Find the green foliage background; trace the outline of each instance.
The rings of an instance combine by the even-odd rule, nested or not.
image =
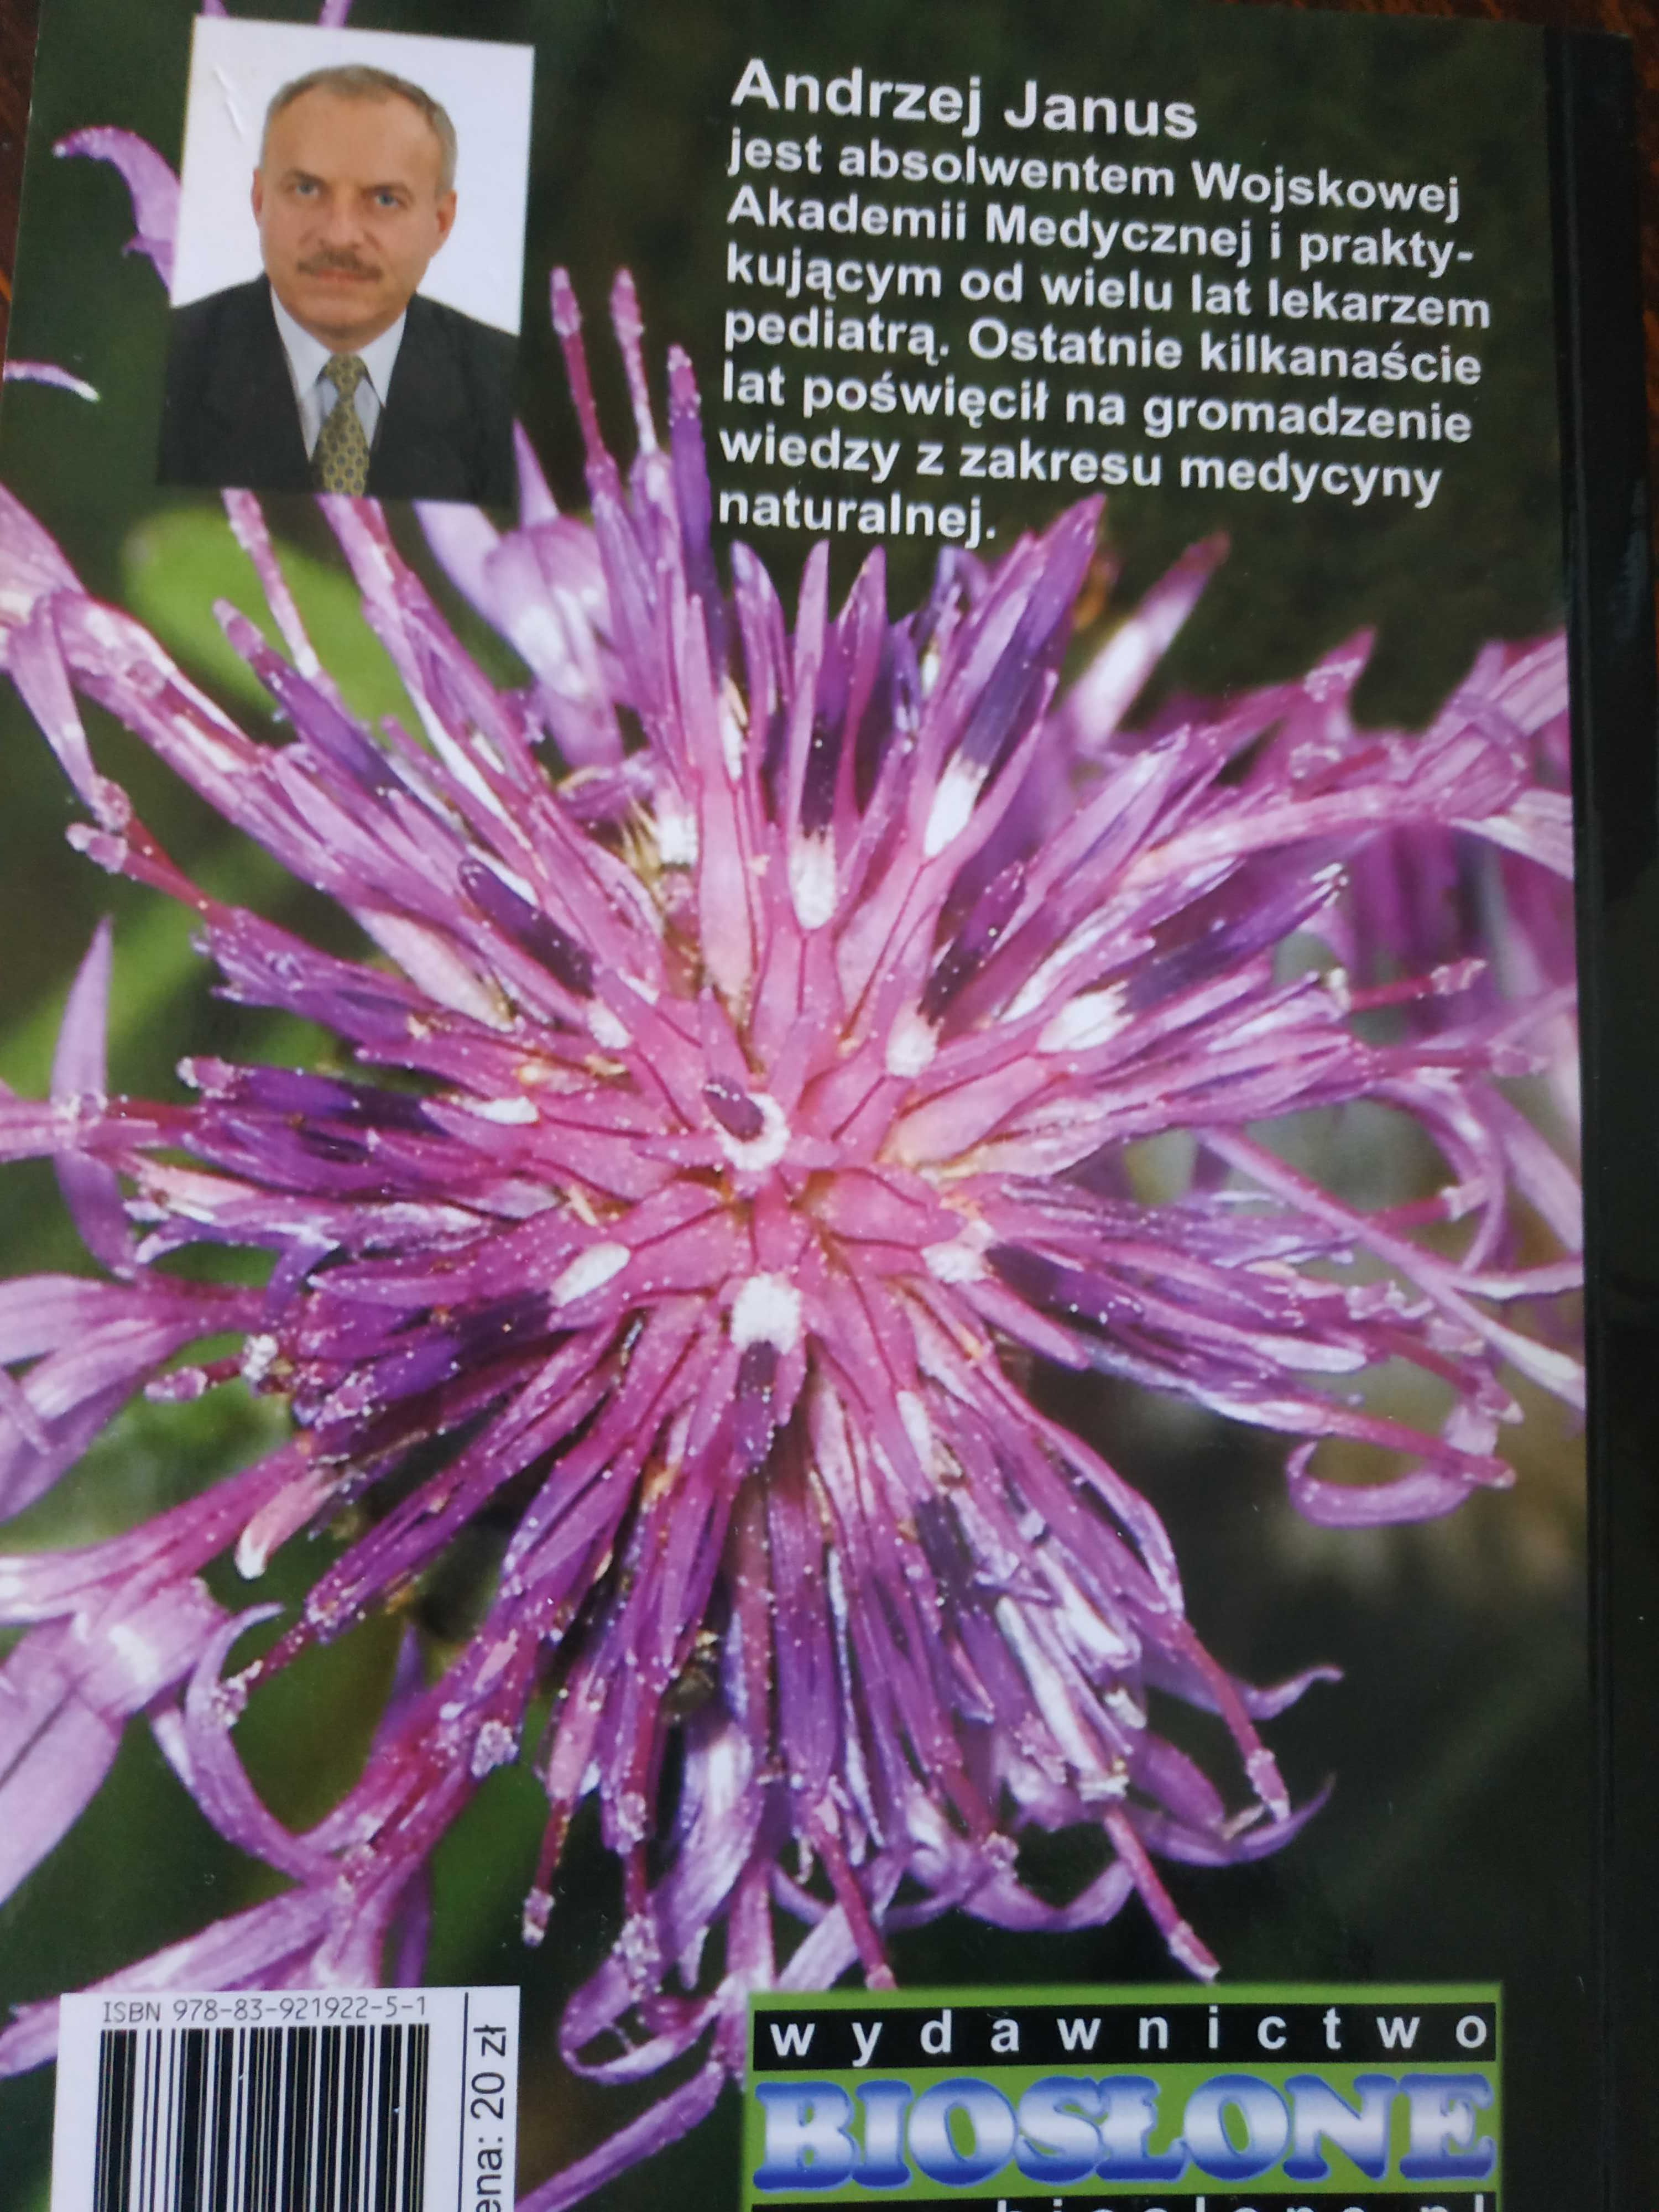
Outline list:
[[[1478,430],[1432,510],[1379,520],[1334,507],[1124,493],[1107,519],[1124,606],[1194,538],[1230,526],[1236,550],[1171,656],[1165,683],[1212,693],[1294,672],[1361,626],[1379,634],[1362,701],[1374,719],[1425,720],[1486,637],[1533,635],[1561,618],[1542,73],[1531,33],[1196,8],[1189,0],[840,0],[834,9],[771,0],[359,0],[356,25],[533,42],[538,58],[522,410],[563,502],[583,503],[574,428],[544,309],[547,269],[568,262],[588,309],[603,404],[626,451],[619,379],[597,325],[617,266],[639,277],[654,360],[672,337],[707,366],[719,362],[731,89],[751,53],[782,69],[986,82],[988,105],[1042,84],[1196,101],[1204,154],[1383,175],[1458,173],[1480,225],[1479,289],[1495,302]],[[1571,2203],[1587,2147],[1588,1739],[1578,1443],[1544,1410],[1518,1434],[1519,1488],[1427,1529],[1337,1537],[1305,1528],[1282,1503],[1279,1447],[1248,1431],[1098,1387],[1055,1404],[1089,1428],[1172,1525],[1200,1630],[1228,1664],[1262,1680],[1336,1657],[1348,1672],[1273,1729],[1298,1795],[1339,1776],[1334,1799],[1293,1849],[1246,1872],[1172,1875],[1177,1897],[1236,1976],[1503,1978],[1510,1989],[1511,2206]],[[13,385],[0,420],[0,474],[56,533],[91,590],[132,607],[204,685],[258,728],[270,726],[210,612],[222,594],[262,617],[255,582],[212,499],[157,492],[151,479],[167,310],[149,263],[118,251],[131,228],[124,188],[106,166],[53,158],[54,139],[89,122],[136,129],[177,161],[191,15],[184,0],[46,0],[12,347],[88,378],[99,403]],[[76,809],[47,750],[9,691],[0,702],[0,1076],[23,1090],[43,1087],[64,987],[100,913],[118,920],[113,1067],[118,1087],[171,1096],[185,1050],[315,1060],[329,1041],[212,999],[185,919],[75,860],[61,840]],[[0,2001],[21,2000],[110,1970],[273,1886],[205,1831],[143,1733],[134,1730],[104,1796],[0,1918]],[[514,1932],[539,1827],[534,1784],[512,1769],[494,1775],[441,1859],[433,1980],[523,1978],[526,2042],[523,2179],[530,2182],[609,2131],[629,2100],[573,2086],[551,2051],[558,2005],[615,1935],[615,1891],[592,1836],[576,1839],[548,1948],[525,1954]],[[84,1541],[158,1509],[270,1445],[274,1416],[235,1389],[187,1408],[137,1407],[8,1542]],[[313,1819],[356,1770],[392,1660],[392,1632],[374,1622],[258,1700],[240,1734],[261,1783],[286,1818]],[[170,851],[210,884],[335,945],[351,942],[338,917],[242,843],[94,712],[100,755]],[[1091,1936],[1045,1943],[945,1923],[899,1946],[906,1975],[927,1982],[1158,1978],[1170,1968],[1142,1915]],[[270,509],[301,606],[331,668],[363,711],[392,710],[398,688],[309,504],[273,500]],[[610,2191],[608,2208],[735,2201],[736,2125],[730,2102],[696,2139]],[[0,1267],[84,1268],[47,1171],[28,1169],[0,1184]],[[45,2075],[0,2091],[0,2209],[43,2205],[51,2085]],[[1308,1133],[1349,1175],[1387,1153],[1359,1116]],[[516,680],[513,656],[439,585],[459,626],[498,678]],[[296,1543],[271,1570],[278,1596],[298,1597],[327,1548]],[[895,548],[892,603],[911,605],[926,584],[927,549]],[[762,547],[785,583],[806,547],[771,535]]]

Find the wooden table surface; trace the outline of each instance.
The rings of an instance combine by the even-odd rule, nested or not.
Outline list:
[[[1659,453],[1659,0],[1279,0],[1279,3],[1342,12],[1502,21],[1620,33],[1633,40],[1641,93],[1638,121],[1642,154],[1643,274],[1647,343],[1650,430]],[[3,338],[5,306],[9,295],[23,143],[38,0],[0,0],[0,339]],[[1266,0],[1222,0],[1229,5],[1263,5]]]

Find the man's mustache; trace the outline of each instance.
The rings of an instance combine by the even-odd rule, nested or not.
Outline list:
[[[307,276],[337,273],[356,276],[370,280],[377,280],[383,273],[378,266],[365,261],[349,251],[323,249],[297,264],[299,273]]]

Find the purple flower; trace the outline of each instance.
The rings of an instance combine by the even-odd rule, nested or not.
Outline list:
[[[68,133],[52,149],[58,157],[87,157],[105,161],[115,167],[127,186],[132,201],[136,230],[125,250],[148,258],[165,286],[172,283],[179,195],[179,179],[166,161],[149,143],[131,131],[96,125]]]
[[[1482,1005],[1553,1003],[1544,1038],[1547,1077],[1558,1120],[1576,1138],[1579,1118],[1574,902],[1571,872],[1571,738],[1566,661],[1560,639],[1528,647],[1490,646],[1484,650],[1448,710],[1480,720],[1513,755],[1528,783],[1524,836],[1481,838],[1450,823],[1435,834],[1383,836],[1357,857],[1350,877],[1349,931],[1344,950],[1355,976],[1376,991],[1432,970],[1454,983],[1472,955],[1482,959],[1471,987]],[[1539,1163],[1547,1192],[1528,1191],[1557,1234],[1575,1249],[1583,1236],[1579,1193],[1571,1176],[1564,1182]],[[1458,1019],[1460,994],[1413,998],[1407,986],[1411,1018],[1421,1030],[1441,1030]],[[1526,1148],[1527,1132],[1516,1130],[1516,1145]],[[1332,710],[1346,714],[1346,696]]]
[[[1576,1280],[1573,1260],[1517,1266],[1506,1210],[1546,1148],[1497,1085],[1547,1060],[1554,993],[1483,997],[1474,970],[1391,975],[1388,1001],[1434,996],[1444,1018],[1379,1038],[1361,981],[1282,957],[1291,942],[1352,938],[1352,874],[1382,842],[1460,837],[1537,872],[1565,867],[1564,842],[1500,684],[1467,686],[1422,736],[1363,734],[1333,711],[1330,671],[1129,732],[1124,718],[1220,553],[1199,548],[1064,691],[1060,682],[1099,508],[1079,506],[990,565],[947,552],[925,606],[890,618],[878,550],[833,611],[826,547],[810,556],[792,623],[759,559],[740,545],[721,585],[691,368],[671,351],[668,442],[654,428],[631,283],[614,299],[640,448],[625,480],[600,435],[570,288],[556,275],[553,307],[586,445],[592,523],[558,515],[526,447],[520,528],[446,507],[422,515],[434,551],[532,672],[525,690],[501,691],[470,660],[368,502],[320,501],[421,726],[356,720],[304,635],[253,501],[227,496],[288,651],[228,607],[221,618],[290,732],[281,743],[242,731],[120,611],[95,604],[15,501],[0,509],[4,661],[88,811],[77,849],[190,905],[228,996],[326,1024],[357,1070],[352,1079],[197,1059],[187,1104],[106,1094],[101,937],[73,992],[51,1100],[0,1099],[0,1156],[51,1158],[105,1280],[30,1282],[0,1294],[6,1477],[20,1498],[44,1487],[133,1389],[187,1396],[234,1373],[288,1401],[295,1434],[274,1457],[94,1553],[0,1566],[0,1620],[36,1624],[6,1670],[19,1741],[61,1741],[33,1806],[29,1862],[86,1802],[125,1717],[143,1711],[206,1817],[291,1881],[286,1893],[114,1978],[114,1985],[348,1983],[418,1974],[429,1851],[494,1765],[532,1762],[549,1804],[525,1935],[540,1941],[571,1820],[591,1800],[620,1872],[624,1930],[562,2022],[569,2066],[618,2082],[702,2055],[680,2087],[531,2201],[550,2212],[695,2124],[740,2064],[749,1991],[890,1980],[890,1936],[949,1911],[1030,1930],[1095,1927],[1137,1896],[1186,1967],[1216,1972],[1157,1863],[1222,1866],[1280,1847],[1302,1822],[1257,1729],[1328,1668],[1266,1691],[1235,1680],[1189,1625],[1170,1541],[1150,1503],[1021,1387],[1028,1358],[1126,1379],[1285,1436],[1300,1510],[1345,1525],[1432,1516],[1510,1477],[1494,1445],[1513,1408],[1502,1367],[1572,1398],[1577,1363],[1511,1317]],[[410,1589],[486,1510],[514,1525],[482,1625],[438,1682],[407,1661],[359,1783],[320,1824],[293,1834],[258,1801],[234,1748],[236,1717],[275,1672]],[[189,884],[91,759],[76,695],[111,711],[229,820],[356,918],[374,951],[331,956]],[[1284,1116],[1365,1099],[1408,1119],[1444,1163],[1433,1192],[1370,1212],[1290,1165],[1273,1138]],[[272,1551],[358,1499],[376,1507],[264,1656],[227,1675],[239,1635],[193,1577],[230,1549],[253,1595]],[[1148,1724],[1153,1690],[1221,1715],[1234,1756],[1218,1780]],[[1022,1844],[1060,1828],[1093,1834],[1089,1876],[1058,1904],[1023,1880]],[[204,1243],[267,1254],[263,1291],[186,1285],[156,1263]],[[1131,1148],[1170,1131],[1193,1139],[1198,1165],[1177,1200],[1136,1199]],[[1395,1362],[1437,1386],[1446,1416],[1425,1432],[1357,1394]],[[1397,1469],[1370,1487],[1313,1472],[1327,1439],[1385,1447]],[[12,2069],[47,2055],[50,2007],[0,2038]],[[193,1343],[231,1333],[238,1358],[179,1365]]]

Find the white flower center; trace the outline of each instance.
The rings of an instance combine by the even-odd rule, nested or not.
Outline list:
[[[793,841],[788,866],[791,896],[796,915],[804,929],[820,928],[834,916],[836,902],[836,867],[833,840],[825,833]]]
[[[802,1334],[802,1305],[799,1291],[783,1277],[770,1274],[750,1277],[739,1288],[732,1309],[730,1328],[732,1343],[741,1351],[761,1340],[770,1344],[781,1353],[791,1352],[799,1347]]]
[[[602,1287],[626,1267],[631,1255],[629,1246],[608,1241],[592,1246],[573,1261],[556,1279],[550,1291],[551,1302],[556,1308],[569,1304]]]
[[[723,1128],[718,1131],[719,1142],[732,1166],[749,1173],[763,1173],[777,1164],[788,1147],[791,1133],[789,1123],[778,1103],[769,1094],[754,1090],[745,1094],[761,1112],[763,1127],[753,1139],[741,1139]]]
[[[1105,1042],[1126,1026],[1127,993],[1120,984],[1080,995],[1068,1003],[1043,1027],[1038,1040],[1039,1049],[1046,1054],[1085,1050]]]

